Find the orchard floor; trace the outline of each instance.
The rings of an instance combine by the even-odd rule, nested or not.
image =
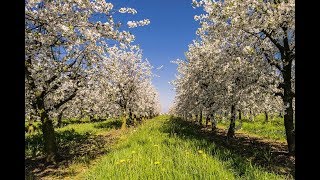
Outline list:
[[[235,138],[226,140],[226,131],[218,128],[215,132],[211,132],[211,127],[205,127],[170,116],[159,116],[147,121],[141,125],[123,130],[119,129],[120,125],[116,123],[112,126],[107,125],[108,128],[96,130],[90,133],[78,132],[80,128],[69,128],[59,131],[62,144],[60,149],[61,161],[54,165],[48,165],[44,163],[41,155],[26,158],[26,179],[131,179],[251,179],[294,179],[295,158],[289,156],[286,152],[286,143],[271,141],[264,139],[250,136],[244,133],[236,133]]]

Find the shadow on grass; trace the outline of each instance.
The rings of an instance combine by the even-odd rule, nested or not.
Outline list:
[[[26,138],[26,156],[25,161],[26,175],[26,179],[38,179],[50,175],[58,175],[63,177],[71,174],[74,172],[66,171],[66,168],[71,164],[77,162],[88,164],[93,159],[99,155],[104,154],[108,152],[108,145],[112,142],[114,138],[110,138],[111,135],[91,135],[88,133],[81,134],[76,132],[72,129],[61,132],[57,132],[56,138],[58,145],[59,161],[54,165],[45,163],[45,159],[42,153],[41,153],[43,146],[42,134],[37,134]]]
[[[104,128],[108,129],[112,128],[115,129],[119,129],[121,127],[122,123],[120,120],[116,120],[118,121],[110,121],[104,122],[94,125],[94,128],[99,128],[104,129]]]
[[[262,142],[261,139],[238,134],[232,139],[227,140],[225,130],[218,129],[214,132],[203,126],[195,124],[191,122],[185,121],[180,118],[175,117],[171,117],[164,127],[163,131],[179,138],[195,140],[199,143],[199,148],[207,148],[209,143],[214,143],[215,145],[211,153],[212,156],[217,155],[222,160],[231,160],[232,167],[240,176],[245,173],[246,169],[250,164],[258,166],[262,168],[266,171],[293,177],[295,176],[295,158],[287,155],[286,148],[286,144],[280,143]],[[204,141],[206,143],[200,143]]]

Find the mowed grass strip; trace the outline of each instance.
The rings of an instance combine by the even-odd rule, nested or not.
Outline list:
[[[192,138],[192,129],[187,127],[179,127],[175,122],[175,118],[163,115],[150,120],[138,128],[135,132],[122,136],[121,141],[114,146],[108,154],[99,159],[93,167],[75,177],[75,179],[128,179],[132,180],[137,179],[267,179],[286,179],[286,177],[268,172],[261,168],[252,164],[245,158],[231,154],[229,150],[218,148],[213,142],[209,142],[198,138]],[[183,131],[185,135],[177,135],[176,130]]]

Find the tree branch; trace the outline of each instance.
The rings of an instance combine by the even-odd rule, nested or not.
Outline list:
[[[266,52],[265,54],[264,52],[264,55],[268,62],[271,66],[275,66],[278,70],[282,72],[283,70],[280,66],[280,65],[272,61],[271,60]]]
[[[283,54],[284,56],[284,47],[279,44],[273,37],[272,39],[271,33],[266,32],[266,30],[262,30],[261,32],[263,32],[266,36],[267,37],[271,40],[271,41],[279,50],[282,56]]]
[[[60,101],[60,102],[49,109],[47,110],[57,109],[61,106],[67,102],[71,100],[76,96],[78,89],[77,87],[70,96]]]

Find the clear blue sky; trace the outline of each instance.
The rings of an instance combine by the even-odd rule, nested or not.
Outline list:
[[[124,6],[134,8],[139,12],[135,15],[129,14],[124,14],[118,19],[122,22],[126,22],[129,20],[138,20],[146,18],[150,19],[151,22],[148,26],[129,29],[136,37],[134,44],[139,44],[141,49],[142,49],[144,58],[147,58],[154,67],[154,73],[160,76],[153,79],[153,83],[160,95],[160,99],[162,108],[162,112],[167,112],[171,102],[173,101],[175,93],[172,86],[168,82],[175,79],[176,69],[177,65],[169,62],[178,59],[185,59],[184,53],[188,50],[188,46],[196,36],[195,32],[199,26],[199,22],[194,21],[194,15],[198,15],[204,12],[200,8],[192,9],[191,0],[110,0],[115,6],[117,8]],[[155,69],[163,64],[163,67],[160,71]],[[113,18],[117,21],[116,17]]]

